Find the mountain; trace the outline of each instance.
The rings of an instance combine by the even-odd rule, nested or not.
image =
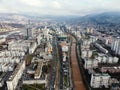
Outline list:
[[[109,24],[107,23],[112,24],[120,24],[120,12],[104,12],[106,13],[97,14],[93,15],[95,14],[92,14],[78,18],[77,18],[73,20],[70,20],[74,23],[78,23],[76,24],[80,23],[85,24],[89,23],[94,24],[101,24],[99,25],[104,24]]]
[[[104,13],[97,15],[89,17],[88,18],[90,21],[95,22],[98,24],[108,24],[106,23],[119,24],[120,22],[120,13],[116,12],[118,13],[114,12],[110,12],[108,13]]]

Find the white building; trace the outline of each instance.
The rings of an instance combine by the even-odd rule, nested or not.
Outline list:
[[[119,59],[120,58],[109,56],[108,56],[105,54],[98,54],[98,57],[95,59],[97,59],[99,63],[118,63]]]
[[[2,38],[4,37],[0,38],[0,44],[6,41],[6,38]]]
[[[96,36],[90,36],[90,42],[92,43],[96,41],[97,39],[98,41],[98,37]]]
[[[0,59],[0,63],[19,63],[20,62],[20,58],[16,57],[1,57]]]
[[[66,46],[62,46],[62,51],[64,52],[68,52],[69,49],[67,45]]]
[[[37,68],[35,72],[34,78],[36,79],[40,79],[42,72],[43,62],[39,62]]]
[[[31,41],[27,41],[19,40],[17,41],[15,41],[9,44],[8,46],[8,50],[11,51],[11,50],[14,51],[22,51],[27,52],[28,48],[29,50],[30,44]]]
[[[35,53],[34,52],[37,47],[37,43],[36,42],[32,42],[29,49],[29,54]]]
[[[95,42],[95,46],[102,52],[106,54],[107,52],[108,54],[108,50],[102,47],[100,44],[96,43]]]
[[[87,58],[85,57],[90,58],[92,56],[92,52],[94,51],[88,50],[83,50],[82,53],[82,58]]]
[[[7,89],[10,90],[15,90],[19,80],[21,77],[25,68],[25,61],[23,61],[20,63],[19,64],[14,71],[7,81],[6,80],[7,85]]]
[[[104,85],[106,89],[107,88],[108,88],[110,84],[110,75],[108,74],[92,74],[91,78],[90,85],[92,88],[102,88]]]
[[[46,26],[43,30],[43,34],[46,36],[48,36],[49,30]]]
[[[37,44],[40,45],[42,37],[40,34],[37,36]]]
[[[87,69],[94,68],[98,67],[98,60],[94,59],[95,60],[88,59],[84,59],[85,61],[84,68]]]
[[[25,53],[24,51],[15,51],[9,50],[11,51],[4,50],[6,51],[1,51],[0,53],[0,57],[20,57],[18,56],[22,57],[26,54]]]
[[[83,46],[90,45],[92,41],[88,40],[84,40],[83,42]]]
[[[115,55],[116,54],[120,55],[120,38],[115,38],[112,43],[111,46],[111,50],[115,51]]]
[[[2,72],[13,71],[14,69],[14,64],[7,63],[9,64],[5,63],[0,63],[0,72]]]

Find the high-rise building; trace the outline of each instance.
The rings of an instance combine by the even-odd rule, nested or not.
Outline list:
[[[27,35],[27,39],[33,36],[33,30],[31,28],[27,28],[26,31]]]
[[[26,24],[26,31],[27,39],[31,37],[32,37],[32,33],[33,31],[30,24],[31,24],[29,19],[27,26]]]
[[[111,51],[112,49],[115,53],[116,54],[120,55],[120,38],[116,38],[112,41],[114,42],[111,44]]]

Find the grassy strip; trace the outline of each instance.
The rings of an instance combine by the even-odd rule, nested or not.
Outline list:
[[[45,90],[45,84],[33,84],[29,85],[23,85],[21,90],[35,90],[40,89],[41,90]]]
[[[58,61],[57,64],[56,76],[55,81],[55,90],[58,90],[59,88],[59,79],[60,75],[59,77],[60,69],[60,62],[59,57],[58,48],[56,48],[57,56]]]
[[[26,65],[27,65],[31,64],[32,58],[33,60],[33,55],[31,54],[32,55],[27,55],[26,61]]]

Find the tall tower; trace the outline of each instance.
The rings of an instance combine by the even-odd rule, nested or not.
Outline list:
[[[27,23],[26,28],[27,38],[28,40],[30,36],[31,38],[31,33],[30,24],[30,20],[28,20],[28,25]]]
[[[27,27],[26,31],[27,29],[27,40],[29,37],[29,29]]]

